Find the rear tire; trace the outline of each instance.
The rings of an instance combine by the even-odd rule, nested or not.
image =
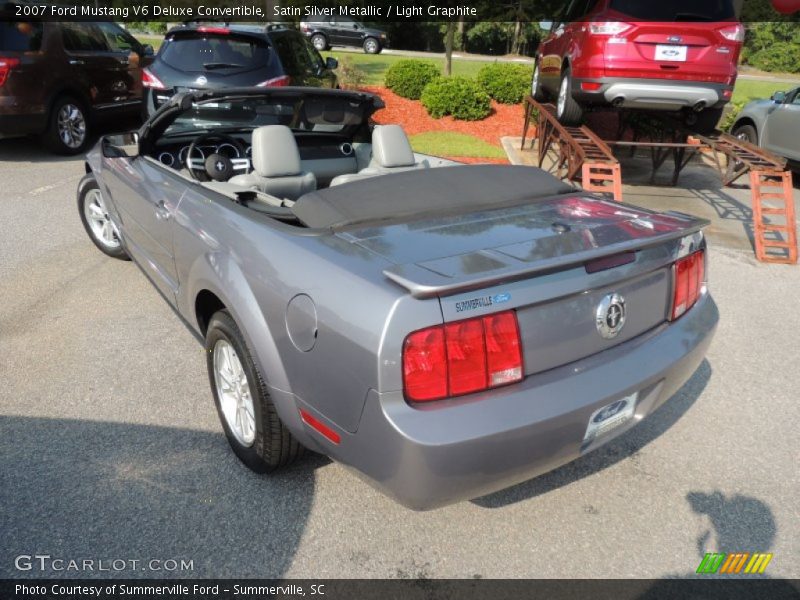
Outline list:
[[[57,98],[53,104],[49,117],[47,129],[43,135],[42,140],[45,146],[54,153],[62,155],[73,155],[78,154],[85,150],[90,140],[90,127],[88,113],[82,102],[70,96],[65,95]]]
[[[222,310],[215,313],[210,320],[205,345],[210,385],[219,417],[229,443],[237,457],[250,469],[259,473],[270,472],[294,462],[305,450],[294,438],[280,420],[260,370],[253,360],[238,326],[227,310]]]
[[[325,35],[317,33],[319,34],[314,34],[311,38],[311,42],[315,49],[319,51],[325,51],[329,49],[328,41]]]
[[[538,59],[535,64],[532,82],[531,87],[531,94],[534,99],[538,102],[542,102],[546,100],[546,94],[542,88],[541,81],[541,77],[539,65],[540,61]]]
[[[569,126],[578,126],[582,124],[583,118],[583,109],[575,100],[572,95],[572,79],[571,70],[568,66],[563,72],[560,85],[557,106],[557,116],[558,120],[562,125]]]
[[[697,119],[693,127],[698,134],[711,134],[716,130],[723,113],[724,108],[707,108],[697,114]]]
[[[758,137],[757,132],[754,126],[747,124],[739,125],[733,128],[732,133],[733,136],[741,140],[746,141],[754,145],[758,145]]]
[[[370,37],[365,40],[363,44],[363,48],[365,53],[370,54],[379,54],[382,49],[380,44],[378,40]]]

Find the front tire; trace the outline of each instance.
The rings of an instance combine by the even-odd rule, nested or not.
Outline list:
[[[544,91],[541,84],[541,77],[539,65],[540,60],[537,60],[534,69],[532,82],[531,89],[531,94],[534,99],[538,102],[543,102],[546,98]]]
[[[243,337],[235,321],[226,309],[212,315],[206,335],[206,350],[209,378],[218,414],[230,446],[239,459],[250,469],[259,473],[269,472],[292,463],[303,453],[303,449],[280,420],[258,366],[254,362]]]
[[[571,70],[568,66],[563,72],[560,85],[557,106],[557,116],[558,120],[562,125],[569,126],[578,126],[582,124],[583,118],[583,109],[575,100],[572,95],[572,79]]]
[[[311,38],[311,42],[314,47],[317,51],[325,51],[329,49],[328,41],[325,35],[317,33],[319,34],[314,34]]]
[[[754,126],[747,124],[735,126],[732,132],[733,136],[739,139],[750,143],[754,145],[758,145],[758,137],[757,132]]]
[[[381,46],[379,42],[374,38],[368,38],[364,41],[363,46],[364,52],[368,54],[377,54],[381,52]]]
[[[87,110],[82,102],[70,96],[60,96],[55,101],[51,110],[47,129],[43,136],[43,143],[48,149],[57,154],[64,155],[75,155],[86,149],[90,139],[90,128]]]
[[[80,182],[78,188],[78,210],[85,230],[96,247],[110,257],[125,260],[130,260],[122,244],[117,231],[109,216],[108,210],[105,200],[96,180],[92,174],[88,174]]]

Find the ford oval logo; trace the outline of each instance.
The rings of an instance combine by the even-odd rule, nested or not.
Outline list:
[[[627,400],[621,400],[604,407],[593,419],[593,423],[600,423],[609,419],[620,413],[627,405]]]
[[[678,43],[682,40],[681,36],[670,36],[666,39],[671,43]]]

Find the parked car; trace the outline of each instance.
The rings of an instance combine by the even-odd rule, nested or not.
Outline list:
[[[667,401],[701,365],[719,316],[706,285],[704,220],[677,213],[659,213],[594,197],[534,167],[461,164],[414,153],[400,125],[370,126],[369,116],[383,104],[374,94],[302,88],[179,93],[137,133],[107,137],[87,155],[87,174],[78,185],[78,209],[89,237],[106,255],[133,260],[205,344],[211,391],[232,451],[249,467],[262,473],[289,464],[307,447],[350,465],[403,504],[419,510],[481,495],[518,483],[592,451],[629,428]],[[186,156],[182,165],[162,155]]]
[[[736,137],[762,147],[788,159],[797,166],[800,161],[800,87],[787,92],[777,92],[768,100],[756,100],[746,105],[739,115],[731,131]]]
[[[114,118],[127,114],[136,115],[141,109],[142,95],[141,72],[153,55],[153,48],[140,43],[130,34],[113,22],[77,22],[65,23],[17,20],[0,16],[0,136],[40,135],[48,149],[60,154],[76,154],[82,152],[88,145],[94,125],[100,120]]]
[[[167,33],[154,62],[143,73],[143,83],[146,89],[147,115],[152,114],[176,92],[194,89],[213,89],[250,86],[263,87],[288,86],[339,87],[334,69],[339,66],[335,58],[324,60],[319,53],[297,30],[275,25],[257,25],[190,23],[173,28]]]
[[[538,48],[531,93],[537,100],[556,99],[558,120],[567,125],[580,124],[585,111],[591,107],[606,106],[665,111],[681,111],[686,123],[702,133],[713,131],[721,117],[725,104],[730,101],[737,76],[737,64],[744,37],[744,27],[736,21],[733,0],[679,0],[668,2],[642,2],[631,0],[571,0],[558,22],[541,24],[550,32]]]
[[[340,46],[362,48],[366,54],[378,54],[385,48],[389,48],[389,40],[386,32],[375,28],[365,26],[359,22],[347,16],[317,16],[302,16],[300,23],[300,30],[311,42],[318,51],[328,50],[331,46]]]

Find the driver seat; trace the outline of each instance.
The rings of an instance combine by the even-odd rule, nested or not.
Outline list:
[[[277,197],[293,200],[308,192],[316,190],[317,183],[314,173],[302,171],[300,155],[295,139],[290,129],[283,125],[271,125],[260,127],[254,130],[252,136],[252,159],[253,173],[233,176],[228,182],[235,185],[258,190]]]

